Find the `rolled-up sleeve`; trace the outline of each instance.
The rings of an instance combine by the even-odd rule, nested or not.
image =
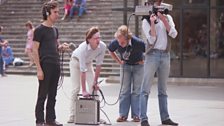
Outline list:
[[[175,30],[175,25],[173,21],[173,18],[169,15],[167,15],[168,20],[170,27],[171,27],[169,33],[167,34],[173,38],[176,38],[177,34],[178,34],[176,28]]]
[[[96,58],[96,65],[99,65],[103,64],[104,57],[106,50],[106,45],[104,44],[102,44],[100,48],[102,49],[98,56]]]
[[[87,70],[86,61],[85,57],[87,56],[85,56],[86,54],[84,51],[82,54],[81,52],[79,57],[80,71],[82,72],[86,72]]]
[[[147,20],[145,18],[142,23],[142,28],[145,36],[148,41],[146,42],[150,42],[147,44],[154,44],[155,40],[156,42],[156,37],[155,36],[151,36],[150,33],[150,26]]]

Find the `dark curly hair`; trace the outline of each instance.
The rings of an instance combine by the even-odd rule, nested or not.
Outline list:
[[[49,10],[54,9],[58,7],[58,2],[56,1],[50,1],[45,3],[44,2],[42,9],[43,20],[47,20],[47,15],[48,17],[51,13],[51,11]]]

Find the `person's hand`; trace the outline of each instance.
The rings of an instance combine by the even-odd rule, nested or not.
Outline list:
[[[82,93],[83,97],[89,97],[90,95],[88,92],[84,91]]]
[[[125,63],[125,61],[121,60],[120,65],[126,64]]]
[[[37,76],[38,80],[43,80],[44,78],[44,74],[42,70],[43,69],[39,69],[38,71],[37,69]]]
[[[59,44],[58,49],[61,51],[65,51],[69,49],[69,44],[68,43],[64,43],[60,45]]]
[[[100,89],[98,85],[99,84],[94,84],[93,86],[93,90],[96,91]]]
[[[153,23],[154,24],[156,20],[156,18],[157,18],[155,14],[151,14],[150,19],[151,23]]]
[[[164,15],[159,12],[157,12],[158,18],[163,21],[164,20],[166,19],[165,15]]]

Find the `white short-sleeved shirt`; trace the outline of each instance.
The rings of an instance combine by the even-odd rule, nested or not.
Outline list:
[[[72,56],[73,57],[75,57],[79,59],[80,67],[80,71],[82,72],[86,72],[87,70],[87,64],[92,63],[93,59],[94,60],[96,61],[96,65],[101,65],[103,62],[106,49],[106,44],[102,41],[101,40],[98,46],[95,50],[92,49],[89,44],[85,43],[87,42],[85,41],[81,43],[77,49],[73,51]]]

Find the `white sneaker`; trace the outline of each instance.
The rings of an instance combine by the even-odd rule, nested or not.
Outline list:
[[[5,74],[1,74],[1,77],[7,77],[7,75]]]
[[[68,121],[66,122],[69,123],[74,123],[74,116],[70,116]]]

